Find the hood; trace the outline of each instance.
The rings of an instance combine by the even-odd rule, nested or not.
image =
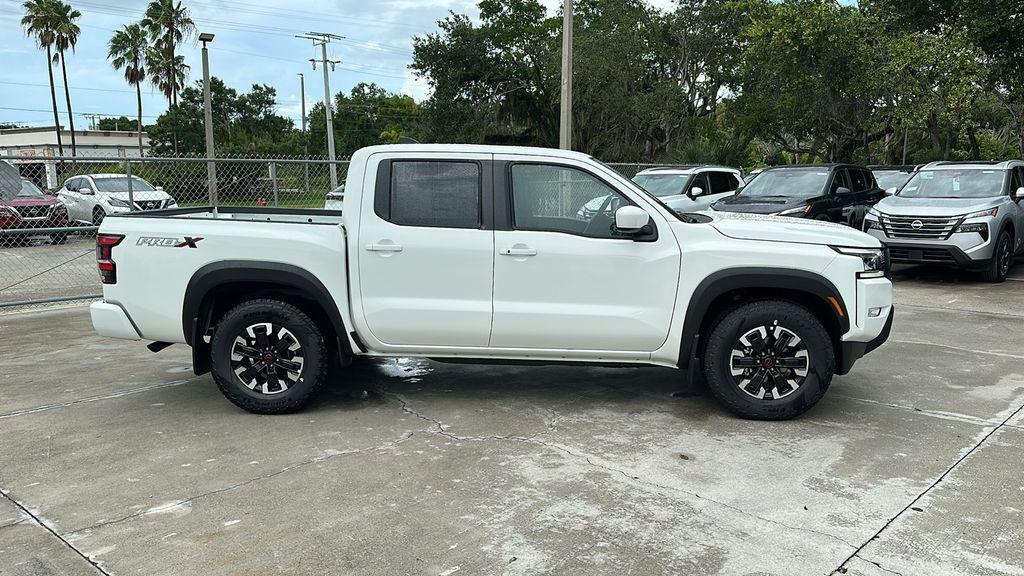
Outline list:
[[[881,200],[875,205],[875,209],[883,214],[903,216],[955,216],[983,210],[999,206],[1003,200],[1001,196],[986,198],[907,198],[896,195],[887,197]]]
[[[772,214],[785,210],[805,206],[809,199],[803,198],[776,196],[754,197],[739,195],[735,195],[716,202],[713,206],[715,210],[726,212],[736,212],[756,214]]]
[[[42,197],[16,197],[9,200],[0,200],[0,205],[7,206],[13,206],[17,207],[26,206],[51,206],[59,203],[55,197],[49,196],[44,196]]]
[[[880,242],[874,237],[844,225],[814,220],[743,213],[715,212],[702,212],[714,218],[711,224],[719,233],[731,238],[749,240],[871,248],[881,246]]]

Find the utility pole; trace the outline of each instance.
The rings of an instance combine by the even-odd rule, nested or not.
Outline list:
[[[573,79],[572,64],[573,42],[573,0],[563,0],[562,52],[561,69],[561,90],[560,115],[559,148],[568,150],[572,148],[572,87]]]
[[[335,152],[331,96],[329,84],[329,76],[327,66],[330,65],[332,70],[340,60],[329,60],[327,56],[327,45],[333,40],[341,40],[345,38],[338,35],[327,33],[310,32],[304,35],[297,35],[296,37],[312,40],[314,46],[320,46],[322,50],[322,61],[325,95],[324,100],[326,120],[331,187],[332,191],[337,188],[337,169],[335,163]],[[312,59],[313,69],[316,70],[316,61]]]
[[[209,64],[207,44],[213,40],[215,34],[207,33],[202,33],[197,37],[202,43],[203,90],[205,117],[205,133],[207,162],[209,202],[216,214],[218,200],[217,189],[216,166],[214,160],[214,143],[210,83]]]
[[[309,193],[309,176],[308,153],[308,139],[306,121],[306,114],[304,82],[304,73],[298,73],[300,81],[301,115],[301,128],[303,136],[304,148],[304,175],[304,192]]]

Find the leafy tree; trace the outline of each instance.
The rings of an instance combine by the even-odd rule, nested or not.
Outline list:
[[[112,117],[99,118],[96,124],[98,130],[105,131],[118,131],[125,127],[130,127],[133,121],[125,116],[121,116],[116,118]]]
[[[420,108],[411,97],[388,92],[375,84],[360,83],[353,87],[348,95],[341,93],[335,95],[333,118],[337,155],[345,158],[361,147],[386,143],[396,143],[401,136],[415,136],[419,124]],[[326,125],[323,104],[316,104],[310,112],[309,133],[310,142],[321,154],[326,155]]]
[[[21,20],[21,24],[25,29],[27,35],[33,37],[41,48],[46,49],[47,59],[47,67],[53,114],[59,154],[62,157],[64,153],[61,134],[52,64],[55,60],[53,53],[55,37],[53,15],[55,11],[53,5],[55,0],[29,0],[22,5],[26,13]]]
[[[143,113],[141,93],[141,85],[146,77],[145,59],[148,46],[148,40],[146,30],[139,24],[126,25],[120,30],[115,32],[109,42],[108,58],[115,69],[124,70],[125,81],[136,88],[137,102],[137,124],[139,155],[143,156],[142,127],[142,117]]]

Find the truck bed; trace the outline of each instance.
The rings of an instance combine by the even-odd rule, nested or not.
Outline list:
[[[110,217],[125,218],[171,218],[228,221],[233,220],[251,222],[301,223],[337,225],[342,223],[342,211],[313,208],[226,207],[213,208],[206,206],[134,212],[114,215]]]

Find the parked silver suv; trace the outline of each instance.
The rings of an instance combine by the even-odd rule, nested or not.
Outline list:
[[[922,167],[897,193],[878,202],[865,218],[864,230],[879,239],[888,246],[892,263],[935,264],[981,270],[988,281],[1000,282],[1005,279],[1015,256],[1024,248],[1024,163],[1018,160],[1002,162],[935,162]]]

